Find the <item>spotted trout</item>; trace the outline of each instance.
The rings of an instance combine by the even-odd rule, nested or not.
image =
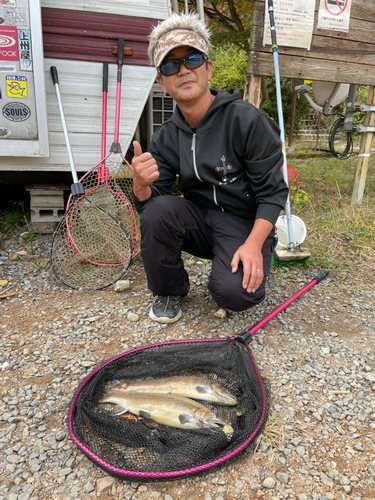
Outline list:
[[[119,414],[126,412],[130,412],[134,415],[147,419],[151,419],[160,424],[181,429],[198,429],[203,428],[222,429],[228,436],[233,434],[233,428],[226,422],[219,418],[211,411],[199,403],[190,399],[179,396],[167,394],[127,392],[122,390],[111,390],[104,394],[98,403],[111,403],[115,405],[114,409],[114,413]]]
[[[110,384],[109,389],[145,393],[157,393],[170,394],[223,405],[233,406],[237,404],[237,399],[221,385],[217,382],[213,382],[206,378],[195,376],[173,376],[168,377],[135,381],[123,382],[118,380],[114,381]]]

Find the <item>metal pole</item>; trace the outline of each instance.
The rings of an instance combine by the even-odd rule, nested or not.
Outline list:
[[[173,12],[178,14],[179,13],[178,0],[172,0],[172,8]]]
[[[284,129],[284,122],[282,108],[281,87],[278,57],[276,33],[274,18],[273,0],[268,0],[271,37],[275,73],[276,91],[278,115],[280,132],[280,136],[282,143],[283,165],[283,176],[286,184],[289,185],[288,181],[287,164],[286,151]],[[287,221],[289,244],[290,250],[294,251],[293,231],[292,227],[290,203],[289,193],[287,199],[285,206]]]
[[[365,132],[362,134],[359,155],[355,176],[351,203],[359,205],[362,203],[368,167],[374,132]],[[368,125],[372,126],[375,125],[375,111],[368,111],[365,115],[364,125]],[[374,86],[369,86],[368,99],[368,104],[375,104],[375,90]]]
[[[318,148],[320,135],[321,117],[322,113],[320,111],[318,114],[318,115],[317,133],[316,134],[316,143],[315,147]]]
[[[197,0],[197,11],[199,16],[202,21],[204,20],[204,11],[203,0]]]
[[[296,108],[297,93],[294,91],[293,90],[292,105],[291,112],[290,127],[288,143],[288,146],[291,147],[292,145],[294,129],[295,114]]]

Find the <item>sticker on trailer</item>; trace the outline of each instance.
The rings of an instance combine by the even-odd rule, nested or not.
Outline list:
[[[16,7],[16,0],[0,0],[0,6],[12,7]]]
[[[17,31],[17,27],[0,26],[0,61],[18,61],[19,56],[18,54]]]
[[[27,78],[22,76],[8,75],[6,77],[6,82],[7,96],[13,98],[27,98]]]
[[[20,65],[20,70],[27,71],[32,71],[33,67],[32,55],[31,48],[31,37],[30,30],[18,30],[19,59]]]
[[[11,121],[18,122],[27,120],[31,116],[31,112],[29,107],[22,103],[12,102],[5,105],[2,110],[4,117]]]
[[[29,27],[29,16],[28,9],[24,8],[14,8],[16,9],[8,10],[6,11],[4,16],[6,24],[9,26],[17,26],[18,28],[25,27]]]
[[[5,20],[3,17],[0,17],[0,25],[3,24],[4,24]]]
[[[7,73],[16,72],[16,66],[14,65],[9,65],[0,63],[0,73]]]

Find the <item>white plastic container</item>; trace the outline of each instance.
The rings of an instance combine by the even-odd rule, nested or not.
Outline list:
[[[293,244],[296,246],[300,245],[305,240],[306,234],[306,227],[303,221],[298,217],[294,215],[291,215],[291,219],[293,238]],[[282,245],[287,246],[291,243],[289,240],[288,230],[287,215],[282,215],[277,219],[276,226],[276,233],[278,238],[278,242]]]

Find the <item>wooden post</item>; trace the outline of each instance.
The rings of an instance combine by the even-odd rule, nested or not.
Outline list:
[[[249,74],[249,78],[248,95],[246,96],[246,100],[251,103],[258,108],[259,108],[260,99],[261,87],[261,81],[262,77],[258,75]]]
[[[359,205],[362,203],[370,155],[372,142],[374,133],[372,132],[364,132],[362,134],[359,155],[356,170],[352,198],[351,203]],[[364,125],[375,126],[375,111],[368,111],[365,115]],[[375,86],[369,86],[369,89],[367,103],[374,105],[375,103]]]

